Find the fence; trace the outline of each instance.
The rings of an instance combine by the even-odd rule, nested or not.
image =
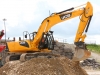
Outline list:
[[[60,42],[67,43],[67,39],[54,37],[54,39]],[[96,40],[85,40],[85,43],[88,44],[96,44]]]
[[[88,44],[96,44],[96,40],[85,40],[85,43]]]
[[[59,42],[67,43],[67,39],[60,38],[54,37],[54,40],[57,40]]]

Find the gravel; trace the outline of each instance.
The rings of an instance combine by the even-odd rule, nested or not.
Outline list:
[[[55,58],[48,58],[50,59],[46,58],[34,58],[28,61],[24,62],[16,61],[12,61],[7,63],[2,67],[1,67],[0,71],[0,75],[89,75],[80,67],[78,62],[74,62],[66,57],[57,57]]]

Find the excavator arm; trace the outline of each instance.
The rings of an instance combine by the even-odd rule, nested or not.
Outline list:
[[[81,38],[84,43],[84,41],[85,37],[84,39],[85,35],[84,36],[82,35],[85,29],[85,28],[89,26],[89,24],[91,17],[93,14],[93,10],[92,5],[88,2],[87,1],[86,7],[77,9],[79,7],[75,8],[74,7],[60,12],[51,14],[50,16],[45,19],[44,20],[41,24],[41,25],[37,32],[38,32],[34,40],[32,41],[36,44],[38,44],[42,35],[43,32],[45,32],[45,33],[49,31],[52,26],[56,25],[56,24],[70,19],[74,18],[78,16],[80,16],[80,21],[78,29],[76,35],[75,42],[78,42]]]
[[[7,42],[7,49],[11,52],[23,52],[21,53],[26,52],[34,52],[38,51],[40,52],[46,49],[47,50],[46,53],[48,50],[52,50],[54,49],[54,45],[53,41],[54,43],[53,33],[54,32],[50,31],[50,28],[57,24],[70,19],[74,18],[79,16],[80,17],[80,21],[79,26],[77,31],[75,40],[74,41],[75,44],[77,49],[82,52],[83,50],[84,55],[80,57],[82,58],[83,56],[88,53],[88,55],[87,57],[91,54],[87,52],[86,54],[85,52],[84,51],[85,46],[84,48],[82,47],[84,44],[84,40],[86,36],[86,34],[83,34],[86,29],[86,33],[87,32],[91,18],[93,14],[93,10],[92,6],[90,2],[87,2],[87,3],[81,6],[75,7],[73,7],[69,9],[59,12],[55,13],[53,13],[48,17],[44,19],[39,28],[37,32],[34,32],[32,33],[34,37],[32,40],[24,40],[16,42],[17,41],[11,42]],[[81,60],[79,56],[81,55],[79,54],[75,53],[75,55],[77,54],[74,59],[76,59],[76,61],[80,61]],[[79,49],[84,49],[82,50],[81,50]],[[83,57],[82,61],[84,59]],[[35,33],[35,37],[34,35]],[[87,49],[86,51],[88,51]],[[79,51],[78,53],[80,53]],[[77,60],[78,59],[80,60]]]
[[[60,12],[51,14],[50,16],[45,19],[44,20],[41,24],[41,25],[36,36],[35,35],[35,39],[32,41],[37,45],[38,45],[40,41],[42,34],[45,33],[49,32],[50,28],[58,23],[71,19],[75,17],[79,16],[80,20],[79,26],[77,31],[75,40],[74,41],[75,45],[82,48],[85,48],[81,46],[84,46],[84,40],[86,36],[87,35],[82,33],[86,32],[85,33],[89,30],[88,29],[93,13],[93,9],[91,4],[89,3],[91,2],[86,2],[88,3],[84,6],[86,7],[83,7],[79,8],[81,7],[74,8],[74,7]]]

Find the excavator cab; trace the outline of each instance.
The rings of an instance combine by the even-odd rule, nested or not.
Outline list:
[[[31,33],[27,32],[29,31],[24,31],[23,34],[23,40],[29,38],[30,41],[33,41],[35,37],[35,35],[38,33],[36,31]]]
[[[38,48],[41,50],[42,49],[46,49],[53,50],[54,48],[54,42],[53,31],[50,31],[45,34],[44,32],[43,32],[41,40],[40,40]]]

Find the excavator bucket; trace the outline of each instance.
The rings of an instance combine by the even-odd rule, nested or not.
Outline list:
[[[84,60],[90,57],[91,53],[90,51],[82,49],[75,49],[75,52],[72,60],[75,61],[79,61]]]

